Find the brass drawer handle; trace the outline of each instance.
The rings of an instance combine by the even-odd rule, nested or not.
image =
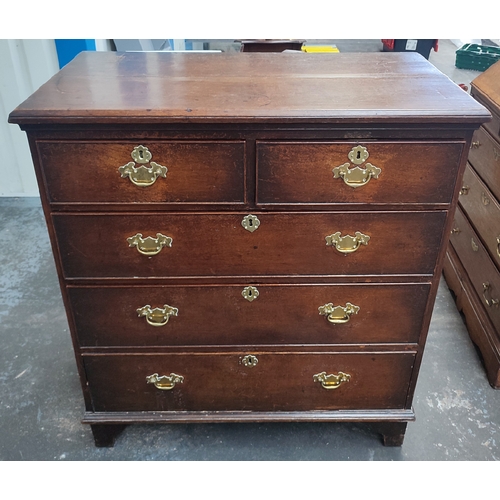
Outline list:
[[[137,247],[138,252],[144,255],[151,256],[158,254],[164,246],[172,247],[172,238],[164,235],[160,233],[157,233],[155,238],[149,236],[144,239],[141,233],[137,233],[137,234],[128,238],[127,239],[130,247]]]
[[[500,258],[500,236],[497,236],[496,240],[497,244],[497,248],[496,249],[497,254]]]
[[[331,303],[326,304],[318,308],[320,315],[326,316],[329,322],[335,324],[342,324],[347,323],[350,319],[350,315],[359,313],[360,307],[347,302],[345,307],[339,306],[335,306]]]
[[[178,316],[178,309],[165,304],[162,308],[152,308],[149,304],[137,309],[138,317],[145,317],[148,324],[152,326],[163,326],[167,324],[171,316]]]
[[[327,390],[336,389],[342,384],[350,381],[352,375],[339,371],[338,374],[326,374],[326,372],[322,372],[313,376],[313,381],[321,383],[322,387]]]
[[[463,186],[461,189],[459,194],[462,195],[468,195],[470,188],[469,186]]]
[[[495,161],[498,161],[500,158],[500,154],[498,150],[494,147],[493,150],[494,157]]]
[[[146,377],[146,382],[149,384],[154,384],[157,389],[162,390],[170,390],[174,388],[177,383],[184,383],[184,378],[183,376],[172,373],[168,376],[161,376],[157,373]]]
[[[488,283],[490,282],[486,282],[482,284],[483,288],[483,297],[487,306],[489,307],[493,306],[498,307],[500,300],[491,298],[491,285]],[[490,299],[485,295],[490,295]]]
[[[473,238],[471,238],[471,246],[474,252],[478,252],[479,248],[479,247]]]
[[[362,245],[368,245],[370,237],[358,231],[357,231],[354,236],[347,235],[342,237],[340,232],[337,232],[329,236],[325,236],[326,242],[326,246],[334,246],[338,251],[342,253],[347,254],[354,252]]]
[[[472,141],[470,148],[473,149],[478,149],[481,145],[482,144],[478,141]]]
[[[335,179],[342,178],[345,184],[351,187],[356,188],[366,184],[373,178],[377,180],[381,172],[381,169],[367,162],[364,168],[357,166],[365,162],[369,156],[368,150],[362,146],[356,146],[349,152],[348,157],[355,166],[351,168],[351,163],[345,163],[337,167],[333,168],[332,172]]]
[[[151,160],[152,156],[148,148],[141,145],[134,148],[131,155],[135,162],[130,162],[125,165],[121,166],[118,170],[122,178],[127,178],[135,185],[139,187],[148,187],[155,183],[156,180],[159,176],[165,178],[167,173],[167,168]],[[140,164],[140,166],[136,168],[136,163]],[[149,163],[149,167],[144,166]]]
[[[454,228],[452,229],[451,230],[451,234],[458,234],[462,231],[461,230],[460,228]]]

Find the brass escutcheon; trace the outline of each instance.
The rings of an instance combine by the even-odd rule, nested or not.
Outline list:
[[[177,383],[184,383],[184,378],[183,376],[172,373],[168,376],[161,376],[157,373],[154,374],[146,377],[147,384],[154,384],[157,389],[164,390],[170,390],[174,388]]]
[[[243,357],[241,361],[244,366],[249,367],[255,367],[258,363],[258,359],[256,356],[252,355],[247,355]]]
[[[459,228],[455,228],[451,229],[450,233],[453,234],[457,234],[461,232],[461,229]]]
[[[335,247],[338,251],[342,253],[347,254],[354,252],[362,245],[367,245],[371,237],[357,231],[354,237],[349,235],[341,237],[341,232],[337,232],[331,235],[325,237],[326,242],[326,246],[331,246]]]
[[[130,162],[125,165],[121,166],[118,170],[122,178],[127,178],[135,185],[141,187],[148,187],[155,183],[156,180],[159,176],[165,178],[167,173],[167,168],[153,161],[151,161],[152,155],[148,148],[141,145],[134,148],[131,155],[135,162]],[[136,163],[140,164],[140,166],[136,168]],[[149,163],[149,167],[144,166]]]
[[[162,326],[168,323],[170,316],[178,316],[178,309],[165,304],[162,308],[152,308],[149,304],[137,309],[138,317],[146,317],[146,322],[152,326]]]
[[[476,252],[480,249],[479,248],[477,244],[474,240],[475,239],[471,238],[471,245],[474,252]]]
[[[472,141],[470,148],[473,149],[478,149],[481,145],[482,144],[478,141]]]
[[[241,224],[246,230],[250,232],[255,232],[253,231],[257,230],[260,225],[260,220],[254,215],[250,214],[246,216],[242,220]]]
[[[162,249],[165,246],[171,247],[172,245],[173,239],[160,233],[157,233],[155,238],[149,236],[144,239],[141,233],[137,233],[137,234],[128,238],[127,239],[130,247],[136,247],[139,253],[144,255],[151,256],[158,254]]]
[[[334,306],[332,302],[319,307],[318,310],[320,315],[326,316],[327,320],[331,323],[336,324],[342,324],[347,323],[350,319],[350,315],[359,313],[360,307],[347,302],[345,307],[339,306]]]
[[[481,195],[481,200],[484,206],[488,206],[490,203],[490,199],[485,192],[482,192]]]
[[[357,166],[351,168],[351,163],[345,163],[337,167],[333,168],[332,172],[335,179],[342,178],[346,185],[355,188],[362,186],[368,183],[372,177],[377,180],[382,170],[368,162],[364,167],[365,168],[358,167],[368,159],[369,155],[367,148],[359,145],[355,147],[349,152],[348,157],[352,163]]]
[[[313,376],[313,382],[320,382],[323,388],[329,390],[336,389],[342,384],[350,381],[352,375],[339,371],[338,374],[326,374],[326,372],[322,372]]]
[[[483,288],[483,297],[487,306],[490,307],[492,306],[497,307],[499,306],[500,300],[491,298],[491,286],[489,282],[486,282],[482,284]],[[487,297],[487,294],[490,295],[490,298]]]
[[[248,286],[243,289],[242,294],[243,297],[250,302],[258,298],[259,294],[259,292],[257,288],[252,286]]]
[[[462,195],[468,195],[470,188],[469,186],[463,186],[461,189],[459,194]]]

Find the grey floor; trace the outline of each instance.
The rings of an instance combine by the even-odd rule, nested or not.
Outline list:
[[[118,439],[114,448],[96,449],[89,427],[80,424],[83,405],[67,324],[44,220],[38,198],[0,198],[0,460],[5,461],[127,461],[164,460],[187,461],[371,461],[500,461],[500,392],[490,388],[477,353],[469,338],[463,322],[443,281],[439,290],[414,402],[416,421],[409,424],[404,444],[399,448],[384,447],[377,433],[366,424],[310,424],[306,423],[272,424],[141,425],[129,426]],[[430,61],[457,83],[467,84],[480,73],[454,69],[454,44],[443,39],[437,54],[432,52]],[[379,50],[379,41],[337,41],[340,50]]]

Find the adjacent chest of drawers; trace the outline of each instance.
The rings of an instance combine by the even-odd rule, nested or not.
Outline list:
[[[83,53],[13,112],[9,120],[27,130],[73,340],[86,406],[83,422],[91,424],[97,445],[109,445],[124,425],[138,422],[353,421],[377,423],[386,445],[402,445],[407,422],[414,419],[412,400],[472,132],[490,116],[486,110],[417,54],[247,54]]]
[[[491,111],[493,118],[474,133],[460,197],[444,268],[445,276],[450,287],[454,291],[458,308],[463,312],[471,338],[479,349],[491,386],[500,389],[500,198],[500,63],[496,63],[472,82],[471,94]]]

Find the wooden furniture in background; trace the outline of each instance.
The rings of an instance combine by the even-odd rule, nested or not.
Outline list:
[[[458,309],[463,312],[471,339],[479,349],[487,374],[489,382],[494,388],[500,388],[500,189],[500,61],[478,76],[471,84],[471,93],[475,99],[489,109],[494,119],[475,132],[459,198],[459,205],[453,227],[444,269],[445,277],[449,286],[455,294]]]
[[[386,445],[402,445],[407,422],[414,419],[412,402],[458,193],[473,131],[490,116],[485,109],[417,54],[267,54],[109,53],[83,53],[10,114],[10,120],[27,131],[71,332],[86,408],[83,422],[91,425],[97,446],[110,445],[125,424],[191,422],[359,421],[377,424]]]
[[[282,52],[286,50],[291,50],[300,51],[305,40],[296,40],[288,39],[290,40],[256,39],[251,40],[237,40],[241,43],[240,52]]]

